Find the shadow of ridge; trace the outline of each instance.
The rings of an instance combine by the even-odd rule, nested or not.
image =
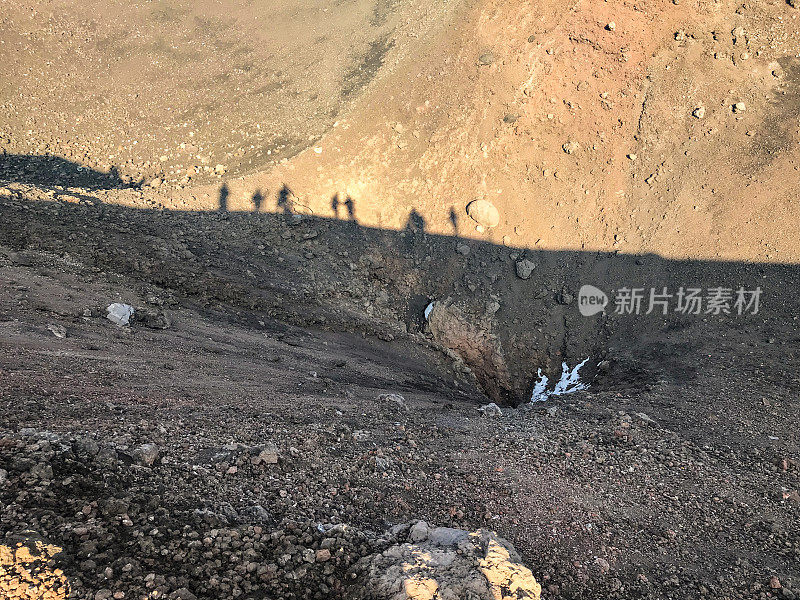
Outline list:
[[[303,215],[239,212],[190,212],[13,200],[0,204],[0,243],[18,252],[29,248],[70,255],[90,268],[126,274],[136,281],[165,288],[202,308],[230,306],[239,311],[254,311],[297,326],[364,332],[386,340],[422,333],[449,356],[456,369],[475,377],[490,400],[513,405],[529,399],[540,367],[553,380],[560,376],[562,361],[571,367],[589,356],[585,377],[610,386],[638,388],[669,380],[686,382],[702,371],[707,355],[752,342],[759,348],[770,339],[798,342],[796,317],[800,312],[800,297],[792,292],[800,285],[798,265],[666,259],[653,255],[624,255],[602,252],[536,250],[425,232],[424,218],[413,210],[406,228],[399,231],[366,227],[350,221]],[[580,315],[578,292],[587,283],[607,292],[630,288],[678,291],[679,287],[763,289],[759,314],[647,314],[646,293],[638,315]],[[758,376],[794,381],[786,362]],[[615,369],[610,379],[596,368],[602,361],[629,365]],[[437,307],[428,323],[423,314],[433,300]],[[517,269],[526,260],[529,271]]]
[[[53,190],[56,186],[79,188],[89,191],[93,191],[134,187],[140,184],[124,179],[119,173],[116,167],[112,167],[108,172],[99,171],[57,156],[22,155],[14,154],[0,154],[0,183],[18,183],[34,185]],[[72,192],[63,191],[62,194],[80,195]]]

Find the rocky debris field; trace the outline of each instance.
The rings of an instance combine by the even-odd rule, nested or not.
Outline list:
[[[53,433],[24,430],[21,436],[2,437],[4,452],[4,498],[9,491],[16,494],[15,500],[7,503],[2,520],[43,531],[60,545],[45,542],[25,530],[0,542],[1,561],[0,588],[8,598],[168,598],[188,600],[199,597],[352,598],[445,598],[491,599],[500,597],[539,599],[540,587],[508,542],[487,531],[470,532],[451,528],[429,528],[424,521],[397,525],[381,535],[343,524],[321,523],[288,514],[280,518],[259,504],[237,509],[225,502],[217,509],[207,508],[193,479],[204,476],[202,465],[175,465],[152,444],[132,449],[119,445],[103,446],[92,438],[67,438]],[[240,476],[256,481],[268,479],[256,470],[276,470],[277,457],[272,449],[236,448],[234,444],[205,459],[213,465],[228,460],[218,472],[231,475],[242,469]],[[24,506],[39,505],[34,514]]]
[[[486,417],[469,405],[433,410],[394,395],[329,418],[302,425],[292,413],[272,414],[267,401],[258,417],[245,419],[210,405],[188,414],[157,417],[139,399],[99,408],[75,398],[69,404],[99,425],[82,434],[77,417],[58,414],[64,401],[38,387],[39,418],[11,410],[15,417],[55,429],[19,428],[0,437],[0,490],[3,564],[0,585],[10,598],[27,598],[25,584],[38,578],[54,591],[68,587],[71,598],[201,598],[232,597],[319,598],[493,598],[492,585],[504,590],[503,598],[538,598],[538,579],[547,597],[676,598],[793,598],[800,582],[795,567],[800,556],[798,464],[780,453],[695,444],[656,423],[649,415],[609,409],[613,396],[587,396],[563,405],[548,405]],[[41,538],[58,555],[39,559],[37,574],[21,576],[19,543]],[[498,529],[521,549],[521,560],[510,545],[486,533],[469,534],[470,529]],[[422,522],[403,525],[414,514],[450,528],[436,529]],[[18,397],[19,391],[4,386],[4,396]]]
[[[800,510],[797,426],[786,407],[791,402],[793,350],[780,344],[747,345],[748,333],[709,342],[728,351],[711,354],[686,385],[660,377],[578,393],[542,403],[480,411],[484,398],[456,393],[446,379],[429,376],[436,355],[420,355],[401,341],[341,335],[308,325],[302,330],[242,316],[234,322],[219,322],[217,308],[187,308],[185,299],[163,303],[170,326],[153,330],[141,321],[121,328],[88,307],[107,297],[134,298],[133,280],[96,273],[90,284],[77,263],[65,270],[52,254],[33,249],[5,253],[0,386],[3,408],[0,454],[0,525],[3,535],[3,586],[24,599],[19,557],[36,540],[61,551],[25,573],[80,598],[178,598],[449,597],[484,597],[493,582],[519,576],[518,584],[499,584],[507,597],[536,597],[531,573],[546,598],[793,598],[800,586]],[[438,535],[458,540],[453,548],[436,546]],[[62,325],[67,335],[58,337],[49,325]],[[514,547],[489,536],[494,530]]]
[[[211,474],[245,477],[254,483],[274,477],[278,458],[274,447],[241,447],[234,444],[209,452],[194,465],[174,463],[152,443],[132,448],[119,444],[101,445],[93,438],[74,438],[24,429],[21,436],[3,437],[3,525],[20,524],[23,542],[9,536],[3,543],[1,590],[10,598],[39,598],[34,588],[37,577],[55,597],[64,597],[65,586],[71,599],[150,598],[242,597],[323,598],[333,595],[357,596],[353,581],[363,584],[371,555],[387,550],[404,530],[398,526],[384,539],[342,524],[324,524],[286,515],[276,522],[275,515],[259,504],[235,508],[225,502],[216,509],[207,506],[200,491],[210,483]],[[44,531],[61,545],[39,559],[39,575],[27,575],[29,559],[22,549],[32,543],[24,537],[26,528]],[[394,574],[402,585],[404,573]],[[286,489],[278,497],[287,498]]]

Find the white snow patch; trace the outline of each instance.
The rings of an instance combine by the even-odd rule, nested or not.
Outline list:
[[[542,374],[541,367],[538,371],[539,380],[536,384],[532,393],[531,402],[547,401],[551,396],[557,396],[569,394],[583,390],[588,389],[588,385],[580,380],[579,371],[589,359],[588,357],[570,370],[566,362],[562,362],[562,375],[552,391],[547,391],[548,377]]]
[[[432,311],[434,306],[434,302],[430,302],[427,306],[424,311],[424,317],[426,321],[427,321]]]
[[[547,386],[548,381],[548,377],[542,374],[541,368],[539,368],[537,373],[539,380],[536,384],[532,393],[531,402],[545,401],[548,397]]]

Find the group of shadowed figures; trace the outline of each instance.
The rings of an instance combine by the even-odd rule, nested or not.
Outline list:
[[[342,208],[346,211],[347,220],[357,223],[354,199],[348,195],[343,202],[337,192],[331,199],[331,208],[338,219]],[[294,195],[286,184],[277,193],[277,206],[280,212],[287,215],[295,212],[293,199]],[[411,209],[405,229],[416,234],[425,233],[425,220],[416,209]],[[223,184],[219,191],[218,210],[225,213],[228,209],[228,199],[230,192],[227,184]],[[260,213],[264,202],[264,196],[260,189],[252,195],[253,212]],[[449,213],[449,219],[456,236],[458,236],[458,216],[452,207]]]

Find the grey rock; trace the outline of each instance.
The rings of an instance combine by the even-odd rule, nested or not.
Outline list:
[[[411,527],[409,534],[409,539],[413,542],[420,542],[428,539],[429,532],[429,528],[428,524],[424,521],[419,521]]]
[[[387,403],[389,404],[407,411],[408,409],[406,402],[403,396],[399,394],[395,393],[386,393],[378,395],[378,401],[382,403]]]
[[[269,512],[261,505],[252,505],[239,512],[243,520],[243,521],[253,523],[266,522],[270,520],[271,516]]]
[[[501,307],[500,303],[496,300],[491,300],[486,303],[486,315],[494,315],[499,311]]]
[[[134,312],[130,320],[132,324],[140,325],[152,329],[168,329],[171,325],[171,321],[163,311],[159,309],[150,307],[136,307]]]
[[[135,449],[132,454],[133,458],[139,463],[150,468],[159,457],[160,451],[159,447],[157,445],[150,443],[146,443]]]
[[[62,339],[67,336],[67,331],[65,327],[61,325],[57,324],[48,324],[47,329],[57,338]]]
[[[447,527],[438,527],[431,530],[428,537],[430,543],[439,546],[454,546],[463,540],[467,539],[469,535],[468,531]]]
[[[527,259],[515,262],[516,273],[519,278],[526,280],[530,278],[533,272],[537,265],[533,262]]]
[[[268,443],[254,449],[256,452],[251,461],[253,465],[268,464],[277,464],[279,459],[277,446],[272,442],[266,442]]]
[[[130,320],[134,313],[134,307],[128,304],[120,303],[112,303],[107,308],[107,313],[106,318],[113,322],[115,324],[121,327],[129,324]]]
[[[638,412],[634,414],[642,421],[649,424],[655,424],[655,420],[645,413],[641,412]]]
[[[403,534],[410,529],[411,525],[408,523],[401,523],[396,525],[395,525],[390,528],[389,533],[394,536],[398,536],[401,534]]]
[[[90,438],[80,438],[74,442],[75,451],[82,454],[86,454],[90,456],[95,456],[100,452],[100,447],[98,443],[94,440]]]
[[[197,597],[190,591],[187,588],[183,587],[175,591],[171,596],[174,600],[197,600]]]
[[[52,466],[46,463],[38,463],[30,469],[30,474],[34,477],[41,480],[46,481],[50,481],[53,477],[53,471]]]

